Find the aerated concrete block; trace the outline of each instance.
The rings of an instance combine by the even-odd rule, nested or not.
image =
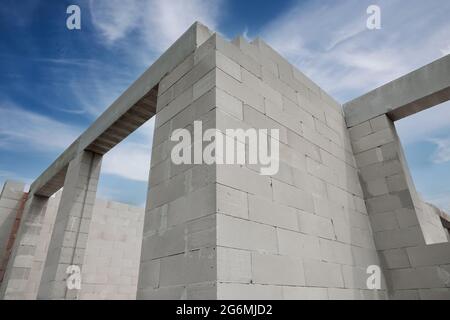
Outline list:
[[[293,258],[288,256],[275,255],[252,253],[252,278],[254,283],[259,284],[284,285],[291,285],[300,286],[305,285],[305,278],[302,260],[297,258]]]

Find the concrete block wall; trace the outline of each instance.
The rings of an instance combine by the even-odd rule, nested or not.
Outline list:
[[[215,91],[213,87],[214,79],[210,77],[216,62],[214,37],[202,44],[178,66],[164,77],[159,84],[157,106],[150,175],[144,226],[137,299],[213,299],[217,298],[216,289],[217,266],[216,259],[216,184],[215,166],[203,165],[175,165],[171,160],[171,150],[175,142],[169,141],[172,131],[181,128],[186,128],[192,132],[194,120],[203,120],[203,129],[215,127]]]
[[[420,198],[415,189],[398,136],[393,123],[387,115],[382,115],[353,126],[349,130],[358,167],[360,178],[377,248],[380,254],[382,265],[387,281],[389,297],[395,299],[450,299],[450,246],[442,226],[438,221],[438,217]]]
[[[450,299],[450,244],[434,209],[422,201],[415,190],[395,128],[388,116],[382,115],[347,127],[342,107],[320,88],[260,39],[249,43],[241,37],[229,42],[199,24],[194,24],[195,36],[185,38],[195,50],[163,77],[158,86],[157,108],[146,211],[117,203],[94,200],[102,156],[83,151],[69,164],[60,200],[31,194],[26,204],[24,216],[0,293],[6,298],[107,299],[309,299]],[[171,159],[172,143],[169,136],[178,129],[185,128],[193,133],[195,120],[202,120],[202,133],[211,127],[225,133],[225,129],[278,129],[280,150],[279,172],[271,176],[260,175],[260,165],[183,164],[175,165]],[[82,267],[82,291],[66,289],[66,267],[72,263]],[[383,270],[381,290],[368,290],[367,285],[367,268],[374,265],[381,266]],[[8,198],[6,211],[0,208],[4,224],[7,228],[14,205]],[[204,147],[209,144],[195,139],[190,146]],[[237,141],[248,150],[248,141]]]
[[[428,229],[423,233],[430,238],[425,241],[430,244],[446,242],[450,241],[449,237],[448,232],[443,226],[441,219],[441,210],[433,205],[422,201],[422,218],[424,222],[424,226]]]
[[[257,167],[251,165],[241,166],[218,165],[216,169],[217,179],[217,235],[218,275],[217,294],[219,299],[252,299],[257,298],[280,299],[370,299],[384,298],[384,290],[370,291],[366,285],[368,266],[379,264],[351,146],[341,106],[310,80],[260,39],[250,43],[239,37],[232,44],[216,36],[217,55],[216,90],[225,94],[237,106],[232,113],[217,103],[216,120],[218,129],[235,128],[275,128],[280,130],[280,170],[275,176],[260,176]]]
[[[42,220],[42,224],[37,240],[29,276],[25,287],[23,299],[27,299],[32,300],[37,298],[40,283],[50,241],[57,212],[61,197],[61,190],[53,196],[49,198],[46,206],[44,215]]]
[[[92,218],[89,230],[81,277],[81,290],[79,294],[79,299],[102,300],[123,299],[127,300],[136,298],[137,283],[140,253],[141,249],[144,208],[137,207],[126,204],[97,198],[93,208]],[[54,198],[50,198],[47,208],[43,230],[41,234],[32,272],[35,276],[30,278],[27,294],[29,299],[36,299],[45,260],[51,236],[52,229],[60,199],[61,191]]]
[[[102,156],[88,151],[84,151],[70,161],[66,174],[60,202],[56,216],[38,293],[38,299],[77,299],[79,294],[78,290],[69,290],[65,280],[67,276],[66,271],[68,266],[72,265],[76,265],[82,269],[91,217],[96,195],[97,185],[100,172]]]
[[[9,254],[7,251],[8,244],[10,240],[15,222],[18,217],[18,212],[22,198],[24,197],[24,190],[25,184],[17,181],[6,181],[3,186],[0,196],[0,279],[3,279],[7,262],[9,258]]]
[[[20,204],[20,200],[24,197],[24,190],[25,184],[21,182],[15,181],[6,181],[4,185],[0,194],[0,259],[3,259],[6,248],[17,213]]]
[[[96,199],[90,226],[83,266],[80,299],[95,299],[99,300],[108,299],[123,299],[128,300],[136,298],[137,285],[140,259],[144,213],[144,208],[136,207],[121,203],[99,199]]]
[[[215,34],[162,80],[159,86],[158,101],[148,196],[144,228],[138,295],[140,299],[179,298],[259,299],[308,298],[332,299],[349,298],[384,298],[384,290],[371,291],[366,288],[367,266],[380,264],[375,247],[349,138],[341,106],[262,41],[258,40],[251,44],[239,38],[232,44]],[[171,147],[170,134],[177,128],[192,129],[193,120],[203,120],[203,129],[275,128],[280,130],[280,171],[274,176],[262,176],[255,165],[174,165],[170,158]]]
[[[11,253],[9,258],[8,263],[1,287],[0,292],[0,296],[6,299],[27,299],[30,293],[28,284],[30,279],[33,275],[32,271],[34,266],[34,258],[37,252],[37,248],[39,245],[39,235],[43,227],[45,213],[47,209],[48,198],[34,195],[28,195],[23,211],[22,216]]]
[[[82,270],[82,281],[79,299],[136,299],[136,294],[141,249],[144,208],[137,207],[122,203],[97,199],[93,207],[92,220],[89,230]],[[39,215],[41,219],[40,230],[35,236],[26,230],[21,231],[27,236],[18,245],[12,259],[13,263],[10,264],[6,282],[2,287],[1,299],[37,299],[38,291],[58,209],[61,199],[62,190],[48,199],[45,205],[43,214]],[[9,191],[3,194],[12,197],[12,191],[18,190],[14,198],[19,198],[19,193],[23,194],[23,184],[14,182],[7,182],[3,188]],[[29,261],[26,276],[23,271],[25,261]],[[29,227],[29,222],[25,224],[22,228]]]
[[[441,224],[444,228],[444,231],[448,240],[449,243],[450,241],[450,217],[449,213],[439,208],[432,204],[428,203],[425,202],[424,206],[427,206],[430,214],[438,216],[439,224],[437,227],[440,227]]]

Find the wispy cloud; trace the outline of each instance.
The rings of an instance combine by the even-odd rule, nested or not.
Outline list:
[[[68,101],[71,101],[71,105],[62,110],[75,110],[75,112],[85,113],[91,118],[96,118],[110,106],[123,92],[132,82],[131,77],[107,67],[101,74],[96,73],[94,68],[88,68],[82,73],[76,74],[68,78],[67,83],[71,97]]]
[[[419,0],[380,0],[297,1],[293,6],[265,26],[260,34],[267,41],[326,90],[343,102],[402,75],[450,52],[450,22],[447,14],[450,10],[450,2],[446,0],[423,1]],[[91,121],[109,106],[137,77],[143,71],[197,19],[216,31],[226,7],[226,0],[115,0],[101,1],[87,0],[90,14],[83,15],[83,20],[90,17],[94,27],[94,37],[89,33],[77,51],[86,53],[87,59],[72,59],[63,54],[55,58],[43,58],[40,62],[46,66],[46,78],[41,81],[56,97],[52,109],[75,115],[83,115]],[[0,103],[0,148],[5,149],[17,147],[34,152],[48,152],[63,151],[85,128],[80,127],[31,112],[10,103]],[[104,157],[102,173],[137,181],[147,181],[150,160],[153,126],[151,121]],[[420,118],[410,118],[398,123],[399,134],[409,143],[436,137],[436,131],[447,127],[450,104],[420,114]],[[382,29],[375,31],[366,30],[366,8],[372,4],[379,4],[382,10]],[[448,144],[439,140],[434,158],[440,161],[448,158]],[[26,25],[32,19],[32,15],[26,14]],[[23,13],[19,5],[18,14]]]
[[[439,139],[435,138],[430,141],[435,144],[437,148],[433,155],[432,156],[432,161],[435,163],[439,164],[443,163],[448,162],[450,161],[450,138],[443,139]]]
[[[449,44],[450,34],[450,21],[446,15],[450,10],[450,1],[438,0],[430,2],[415,0],[406,2],[401,0],[342,0],[338,1],[299,1],[291,8],[266,26],[262,32],[263,38],[283,55],[341,102],[345,102],[374,88],[397,78],[442,56]],[[449,128],[450,101],[397,122],[396,126],[402,141],[406,145],[436,138],[444,130]],[[370,30],[366,29],[367,7],[372,4],[378,4],[381,9],[381,30]],[[447,145],[441,140],[434,140],[440,143],[434,159],[442,161],[448,157]]]
[[[443,135],[441,131],[450,130],[450,121],[449,117],[450,111],[450,102],[447,102],[434,107],[408,117],[395,122],[396,127],[403,144],[407,145],[418,142],[425,142]]]
[[[29,111],[7,102],[2,102],[0,105],[0,148],[4,149],[25,150],[33,149],[39,152],[53,152],[61,150],[67,147],[80,133],[82,129],[69,125],[65,124],[51,118]]]
[[[118,0],[98,1],[88,0],[89,13],[96,32],[93,38],[97,45],[104,46],[106,51],[112,54],[112,59],[103,62],[95,57],[86,60],[80,59],[44,59],[43,62],[55,65],[54,78],[60,79],[65,84],[68,98],[62,101],[62,105],[53,108],[63,112],[87,116],[92,119],[97,117],[120,96],[147,67],[191,25],[194,21],[199,20],[213,28],[217,27],[222,0],[194,0],[190,1],[178,0],[159,1],[155,0]],[[73,72],[63,72],[68,65],[72,67]]]
[[[122,58],[122,69],[115,64],[109,65],[98,61],[82,60],[51,59],[43,61],[63,66],[71,64],[80,68],[79,72],[67,76],[66,80],[73,103],[64,107],[58,107],[60,111],[79,114],[85,113],[92,118],[96,117],[102,112],[117,98],[154,59],[177,39],[193,22],[198,20],[213,28],[217,28],[222,0],[194,0],[190,1],[176,0],[163,1],[151,0],[125,0],[95,1],[89,0],[89,10],[93,24],[98,32],[97,40],[112,50],[117,50],[124,54]],[[153,132],[153,121],[145,125],[129,140],[124,141],[105,156],[102,169],[104,173],[117,175],[131,179],[143,181],[148,179],[148,174],[141,174],[148,171],[150,163],[150,150]]]
[[[161,1],[155,0],[116,0],[100,1],[86,0],[90,11],[82,19],[90,18],[95,32],[75,43],[77,52],[83,53],[81,58],[62,53],[53,57],[31,57],[46,69],[43,78],[39,86],[50,92],[53,97],[46,108],[78,117],[79,127],[67,123],[67,117],[59,120],[28,111],[24,108],[8,103],[0,103],[0,148],[10,151],[25,150],[34,154],[63,152],[85,128],[87,118],[90,122],[101,114],[142,72],[194,22],[198,20],[215,29],[218,25],[222,4],[222,0],[194,0],[190,1],[176,0]],[[131,182],[134,187],[147,180],[150,167],[151,149],[154,122],[150,121],[104,156],[102,167],[102,174],[123,178]],[[14,176],[14,172],[5,172],[9,177]],[[98,49],[102,56],[96,56]],[[102,186],[107,189],[112,186]]]
[[[140,11],[137,5],[142,3],[142,1],[119,0],[99,1],[95,1],[89,0],[90,11],[93,23],[107,42],[112,43],[124,37],[140,23]]]
[[[32,106],[35,104],[53,110],[74,115],[84,115],[83,120],[96,118],[133,82],[139,73],[132,60],[128,66],[122,67],[124,61],[112,61],[93,56],[89,58],[57,57],[24,57],[25,63],[36,65],[37,73],[41,73],[38,81],[32,84],[35,90],[30,90],[24,85],[17,81],[12,82],[17,84],[15,90],[21,92],[21,96],[27,98]],[[2,98],[12,100],[5,89],[0,96]],[[46,99],[42,99],[41,92],[46,94]],[[81,46],[88,45],[84,42]],[[40,93],[36,95],[36,89]],[[10,57],[5,55],[6,59]],[[82,50],[86,50],[83,46]]]
[[[406,2],[401,0],[382,0],[378,1],[368,0],[343,0],[339,1],[299,1],[288,11],[267,25],[263,32],[263,37],[272,45],[326,90],[331,93],[343,103],[374,88],[432,61],[442,55],[442,48],[446,48],[450,34],[450,21],[447,16],[450,9],[450,2],[445,0],[428,2],[416,0]],[[377,4],[381,7],[382,19],[382,30],[366,30],[366,8],[372,4]]]
[[[129,142],[130,143],[124,143],[111,150],[111,152],[105,155],[102,167],[102,173],[115,175],[138,181],[148,181],[148,177],[150,165],[151,151],[151,143],[145,144]]]
[[[0,149],[7,151],[12,151],[23,150],[28,152],[32,149],[35,154],[58,153],[63,151],[80,135],[84,128],[73,126],[48,117],[31,112],[10,103],[2,102],[0,107]],[[151,143],[153,132],[154,121],[149,121],[138,130],[107,154],[105,155],[102,167],[102,173],[115,175],[121,177],[132,180],[141,181],[147,181],[150,165],[151,151]],[[10,178],[16,176],[15,172],[2,170],[0,176],[8,177]],[[25,178],[26,182],[31,179]]]
[[[159,53],[169,47],[193,22],[198,20],[213,28],[217,27],[220,12],[221,0],[193,0],[189,1],[179,0],[169,0],[165,1],[153,0],[128,0],[96,1],[90,0],[90,10],[94,26],[97,28],[107,44],[114,44],[123,40],[126,44],[134,43],[130,50],[138,51],[143,50],[143,54]]]
[[[107,106],[136,79],[135,70],[141,72],[178,38],[191,25],[196,21],[200,21],[213,29],[217,28],[223,2],[219,0],[194,0],[190,1],[178,0],[159,1],[155,0],[125,0],[97,1],[89,0],[89,6],[93,24],[98,32],[100,43],[124,53],[124,61],[126,61],[126,68],[129,72],[122,77],[115,76],[116,81],[111,81],[111,77],[107,79],[101,78],[97,72],[89,72],[89,83],[80,82],[78,78],[74,78],[70,84],[74,96],[79,105],[91,115],[96,116]],[[147,181],[150,168],[151,149],[154,121],[149,121],[126,140],[105,155],[102,166],[102,173],[123,177],[136,181]]]
[[[57,65],[68,66],[72,67],[73,66],[79,67],[92,66],[92,64],[97,63],[96,61],[88,59],[77,59],[71,58],[73,59],[65,58],[49,58],[35,57],[30,59],[34,61],[34,62],[43,63],[53,64]]]
[[[148,176],[150,168],[151,150],[153,136],[154,120],[149,120],[134,133],[124,141],[118,145],[108,153],[104,157],[102,165],[102,173],[114,175],[137,181],[148,181]]]
[[[342,103],[350,100],[437,59],[450,52],[450,21],[447,16],[450,11],[450,2],[446,0],[423,1],[419,0],[371,0],[299,1],[263,29],[262,37],[278,51],[301,70]],[[430,168],[450,160],[450,141],[448,133],[449,128],[450,101],[397,122],[396,126],[403,144],[407,147],[418,142],[433,142],[436,146],[436,150],[432,156]],[[427,200],[441,207],[450,209],[450,197],[447,189],[440,195],[423,180],[417,182],[428,191]],[[366,25],[367,17],[366,8],[374,3],[381,7],[381,30],[367,30]],[[444,169],[443,178],[447,178]]]

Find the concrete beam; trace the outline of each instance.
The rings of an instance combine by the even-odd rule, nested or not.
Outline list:
[[[69,162],[86,149],[103,155],[125,138],[156,113],[156,96],[155,91],[161,79],[189,56],[196,48],[210,37],[213,32],[198,22],[196,22],[163,54],[128,88],[98,119],[34,181],[30,188],[30,193],[45,196],[50,196],[62,187]],[[105,144],[105,138],[111,130],[117,132],[116,127],[121,130],[120,140],[112,144]],[[131,123],[124,131],[122,123]],[[133,114],[139,114],[137,122],[135,118],[129,116]]]
[[[393,81],[343,105],[348,127],[353,127],[363,122],[386,113],[393,121],[398,120],[444,102],[450,99],[450,54],[442,58],[431,63],[398,79]]]
[[[69,163],[77,154],[79,139],[78,139],[70,145],[41,175],[31,184],[30,189],[30,194],[34,194],[49,197],[57,191],[63,186],[65,174]]]
[[[196,22],[162,55],[104,112],[80,137],[79,152],[85,149],[92,143],[105,131],[109,128],[125,114],[157,85],[164,76],[178,65],[202,43],[207,40],[212,33],[208,28]]]

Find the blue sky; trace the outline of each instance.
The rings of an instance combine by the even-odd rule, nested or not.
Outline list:
[[[197,19],[229,39],[241,34],[250,39],[259,35],[338,100],[345,102],[421,66],[450,53],[450,0],[387,0],[383,1],[349,0],[330,1],[308,0],[267,1],[209,0],[105,0],[59,1],[29,0],[19,1],[3,0],[0,9],[0,144],[0,183],[7,179],[18,179],[30,183],[175,40]],[[417,188],[424,198],[450,210],[450,104],[446,103],[396,123]],[[153,126],[151,120],[104,157],[98,196],[140,205],[144,205],[149,166]],[[382,30],[369,31],[366,27],[366,9],[371,3],[381,6]],[[66,7],[75,3],[81,7],[81,31],[71,31],[66,28]]]

